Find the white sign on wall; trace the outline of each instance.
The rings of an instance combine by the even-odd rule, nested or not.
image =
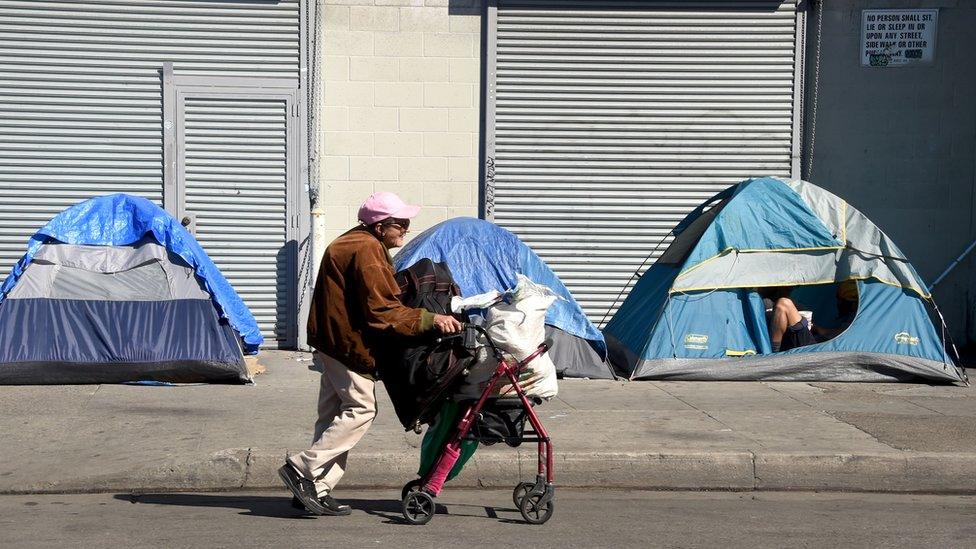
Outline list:
[[[861,66],[881,67],[904,66],[930,63],[934,60],[938,14],[938,9],[872,9],[862,11],[861,54]]]

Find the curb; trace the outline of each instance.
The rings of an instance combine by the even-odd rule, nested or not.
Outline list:
[[[756,453],[743,452],[575,452],[555,454],[554,472],[557,486],[579,488],[590,487],[653,490],[790,491],[821,491],[962,494],[976,493],[976,454],[903,452],[879,454]],[[0,479],[0,494],[88,493],[105,492],[140,493],[154,492],[283,489],[277,473],[287,451],[228,449],[196,461],[180,460],[167,464],[91,476],[30,483]],[[465,470],[449,487],[505,488],[535,477],[536,452],[520,449],[514,452],[480,452],[466,465]],[[397,490],[415,477],[417,456],[400,453],[357,453],[342,483],[342,488],[388,488]]]

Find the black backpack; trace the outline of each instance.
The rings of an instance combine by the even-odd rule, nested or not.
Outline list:
[[[460,382],[460,376],[474,356],[465,349],[461,338],[451,338],[438,342],[439,334],[433,333],[420,337],[401,340],[399,352],[390,354],[391,360],[382,362],[378,367],[378,372],[393,403],[396,414],[405,429],[418,429],[420,424],[429,423],[437,413],[442,398],[452,393],[452,389]],[[461,294],[446,263],[436,263],[426,258],[395,274],[395,278],[401,290],[400,300],[404,305],[415,308],[423,308],[437,314],[451,314],[450,307],[451,298]]]

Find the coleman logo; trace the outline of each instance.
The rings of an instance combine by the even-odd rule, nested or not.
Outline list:
[[[911,345],[915,346],[919,345],[920,339],[914,336],[907,332],[900,332],[894,335],[894,339],[897,344]]]
[[[689,334],[691,333],[685,335],[684,340],[684,346],[686,349],[703,350],[707,350],[708,336],[700,334]]]

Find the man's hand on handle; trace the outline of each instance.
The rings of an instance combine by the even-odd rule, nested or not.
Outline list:
[[[434,319],[434,326],[441,334],[454,334],[462,332],[463,327],[462,323],[452,316],[446,315],[435,314]]]

